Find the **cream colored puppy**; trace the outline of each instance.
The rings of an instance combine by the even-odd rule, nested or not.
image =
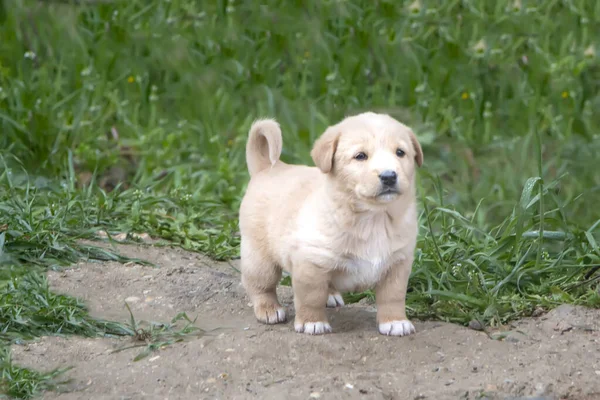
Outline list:
[[[251,179],[240,209],[242,282],[252,302],[257,319],[269,325],[286,321],[286,312],[277,299],[276,288],[284,269],[291,274],[295,308],[295,331],[311,334],[322,334],[332,331],[326,315],[326,306],[334,307],[344,305],[340,292],[361,291],[375,287],[376,293],[378,332],[387,335],[404,336],[415,332],[414,326],[407,318],[405,311],[405,298],[418,231],[415,186],[415,168],[423,163],[422,149],[413,132],[406,126],[387,115],[368,112],[347,118],[326,130],[314,145],[311,155],[317,167],[290,165],[279,160],[282,149],[282,135],[279,125],[272,119],[257,120],[251,127],[246,150],[247,163]]]

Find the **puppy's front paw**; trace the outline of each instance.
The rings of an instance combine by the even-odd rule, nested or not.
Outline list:
[[[342,295],[338,292],[333,292],[329,294],[326,306],[329,308],[334,308],[341,307],[345,305]]]
[[[410,321],[406,320],[402,320],[398,321],[393,321],[379,324],[379,332],[384,335],[393,336],[406,336],[412,334],[416,332],[414,325]]]
[[[263,323],[268,324],[273,324],[282,323],[286,321],[286,313],[284,308],[279,306],[272,306],[268,307],[255,307],[255,315],[258,320]]]
[[[295,328],[296,332],[300,333],[304,333],[312,335],[318,335],[332,332],[332,328],[328,322],[306,322],[304,323],[296,323]]]

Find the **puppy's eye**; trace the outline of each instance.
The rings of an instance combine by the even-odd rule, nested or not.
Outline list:
[[[354,156],[354,160],[355,159],[359,161],[362,161],[367,159],[369,157],[363,152],[359,152]]]
[[[397,149],[396,151],[396,155],[401,158],[405,156],[407,154],[401,149]]]

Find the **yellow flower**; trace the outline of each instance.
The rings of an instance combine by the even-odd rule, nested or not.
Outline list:
[[[227,144],[230,148],[232,146],[234,142],[232,142],[234,141],[230,139],[231,140],[228,140]]]
[[[569,97],[569,93],[567,91],[563,91],[561,95],[563,99],[565,99]]]
[[[468,100],[470,96],[469,97],[469,93],[465,92],[463,92],[461,96],[462,99],[464,100]]]
[[[129,76],[127,80],[129,84],[130,83],[134,83],[135,82],[135,78],[133,76]]]

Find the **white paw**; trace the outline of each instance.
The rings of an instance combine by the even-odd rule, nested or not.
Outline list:
[[[333,294],[329,294],[326,306],[329,308],[332,308],[341,307],[345,305],[342,295],[339,293],[335,293]]]
[[[276,308],[278,309],[266,311],[262,316],[260,312],[257,316],[260,322],[267,324],[273,324],[282,323],[286,321],[286,313],[284,308]]]
[[[275,315],[271,316],[273,317],[273,322],[268,322],[271,323],[281,323],[286,321],[286,314],[285,309],[281,308],[278,308],[276,311]]]
[[[406,336],[416,332],[414,325],[410,321],[406,320],[402,320],[400,321],[393,321],[379,324],[379,332],[384,335],[393,336]]]
[[[296,324],[295,327],[296,332],[300,333],[304,333],[312,335],[318,335],[332,332],[332,329],[329,323],[325,322],[307,322],[303,324]]]

